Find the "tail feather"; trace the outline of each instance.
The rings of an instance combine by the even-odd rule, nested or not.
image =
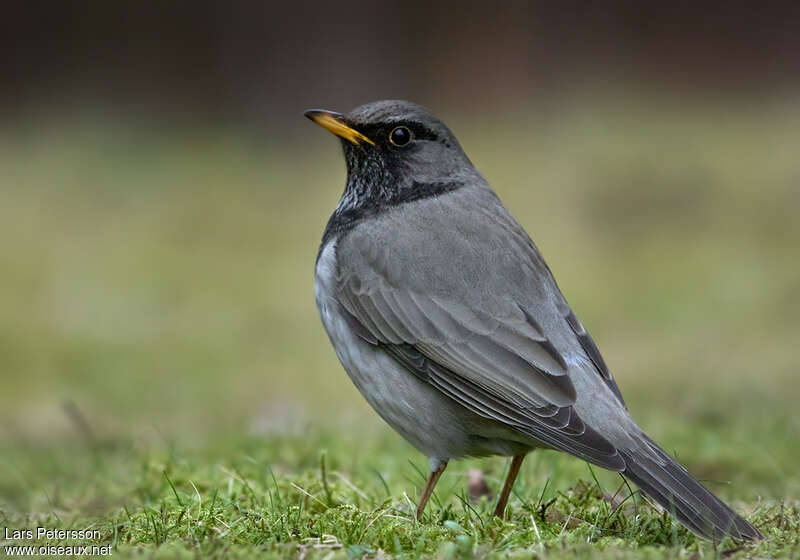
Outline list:
[[[758,540],[762,538],[761,533],[697,481],[680,465],[648,438],[643,436],[645,445],[636,450],[619,450],[626,463],[626,467],[622,474],[637,485],[640,489],[677,517],[679,521],[697,535],[713,540],[719,540],[725,536],[729,536],[737,540]]]

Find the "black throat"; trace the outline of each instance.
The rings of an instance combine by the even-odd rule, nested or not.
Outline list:
[[[414,181],[405,186],[392,188],[372,188],[366,189],[356,181],[352,186],[348,177],[348,183],[339,203],[328,221],[323,235],[320,251],[331,240],[345,234],[362,221],[378,215],[392,208],[418,200],[436,196],[461,188],[465,183],[454,181],[441,181],[426,183]]]
[[[464,183],[461,177],[457,180],[451,179],[449,169],[437,166],[436,174],[427,176],[419,173],[416,155],[426,147],[428,140],[422,139],[408,148],[396,149],[379,143],[376,147],[355,145],[343,140],[342,144],[347,168],[347,178],[344,191],[324,231],[321,248],[333,239],[345,235],[359,223],[396,207],[426,198],[438,196],[462,187]],[[383,137],[383,131],[371,132],[372,137]]]

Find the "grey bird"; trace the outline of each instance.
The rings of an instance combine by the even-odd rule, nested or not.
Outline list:
[[[407,101],[369,102],[346,115],[320,110],[306,111],[306,117],[341,138],[348,173],[344,192],[325,228],[315,267],[315,295],[322,321],[338,357],[353,382],[376,412],[430,461],[430,476],[417,506],[418,519],[451,457],[499,455],[513,458],[494,513],[501,518],[525,454],[536,448],[556,449],[627,477],[698,536],[716,540],[726,536],[741,540],[759,540],[761,533],[703,486],[640,429],[630,415],[618,387],[593,340],[568,305],[542,255],[465,154],[453,133],[426,109]]]

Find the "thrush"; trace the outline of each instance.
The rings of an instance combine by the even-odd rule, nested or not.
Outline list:
[[[535,448],[556,449],[627,477],[698,536],[716,540],[726,536],[749,541],[761,538],[761,533],[703,486],[641,430],[630,415],[618,387],[593,340],[569,306],[538,249],[471,162],[448,127],[426,109],[406,101],[369,102],[346,115],[320,110],[309,110],[304,115],[340,138],[348,171],[344,191],[324,230],[315,268],[315,298],[325,328],[344,370],[375,411],[429,460],[431,472],[415,513],[419,519],[450,458],[497,455],[513,457],[494,512],[501,517],[525,455]]]

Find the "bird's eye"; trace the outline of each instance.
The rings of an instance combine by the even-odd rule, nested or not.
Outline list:
[[[389,136],[389,141],[395,146],[401,147],[405,146],[411,142],[412,138],[412,134],[408,127],[402,126],[398,126],[392,130]]]

